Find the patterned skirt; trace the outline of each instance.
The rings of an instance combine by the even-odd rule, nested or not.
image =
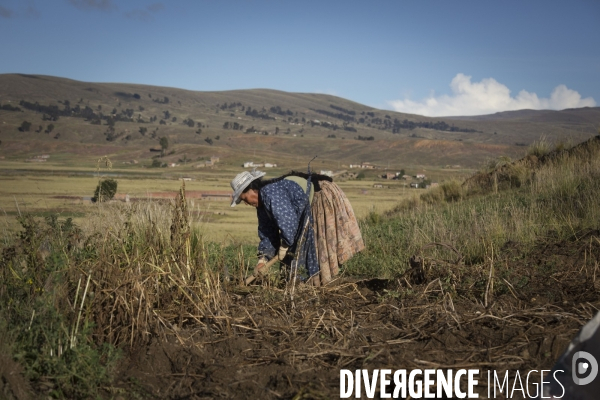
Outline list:
[[[349,200],[339,187],[334,182],[320,181],[321,190],[315,193],[311,208],[314,224],[315,241],[320,269],[320,274],[312,277],[311,281],[314,286],[324,285],[333,279],[339,272],[339,267],[364,248],[364,243],[359,228],[358,223]]]

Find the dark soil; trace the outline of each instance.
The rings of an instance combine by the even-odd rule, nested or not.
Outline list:
[[[507,243],[500,257],[493,261],[492,280],[489,279],[491,264],[474,266],[456,265],[437,260],[424,259],[425,280],[420,284],[410,283],[409,275],[392,280],[377,279],[358,281],[344,279],[324,288],[297,287],[292,300],[289,290],[255,286],[251,287],[229,286],[229,301],[221,313],[197,322],[188,321],[154,336],[150,344],[126,351],[117,383],[109,390],[111,396],[127,398],[131,392],[145,398],[194,399],[223,398],[271,398],[306,399],[339,398],[340,369],[480,368],[480,378],[489,370],[520,372],[551,368],[570,340],[595,313],[600,305],[600,245],[599,232],[593,230],[569,241],[547,240],[525,254],[516,243]],[[486,398],[486,380],[479,381],[481,398]]]

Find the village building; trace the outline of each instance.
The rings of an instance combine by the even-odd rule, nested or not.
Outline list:
[[[360,164],[350,164],[349,168],[371,169],[373,169],[376,167],[369,162],[364,162]]]

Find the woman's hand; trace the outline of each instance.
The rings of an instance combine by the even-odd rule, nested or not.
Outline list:
[[[289,248],[282,244],[279,249],[278,254],[279,260],[283,260],[286,256]]]
[[[263,276],[268,272],[266,267],[267,265],[267,259],[264,257],[260,257],[256,266],[255,265],[254,274],[256,276]]]

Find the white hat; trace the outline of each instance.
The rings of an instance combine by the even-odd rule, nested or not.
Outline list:
[[[232,196],[233,198],[231,205],[232,208],[241,202],[240,196],[245,189],[249,186],[251,182],[265,175],[267,173],[255,170],[254,170],[251,172],[245,171],[240,173],[232,180],[230,184],[234,192]]]

